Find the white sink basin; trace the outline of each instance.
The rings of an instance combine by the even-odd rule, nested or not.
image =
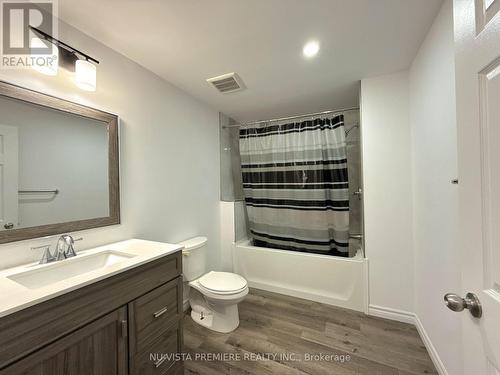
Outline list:
[[[125,261],[136,256],[136,254],[131,254],[120,251],[110,250],[105,250],[95,253],[86,255],[77,255],[76,257],[48,264],[36,269],[18,273],[7,276],[7,278],[29,289],[37,289],[64,280]]]
[[[6,269],[0,270],[0,318],[23,309],[48,300],[119,274],[126,271],[143,265],[182,250],[182,246],[178,244],[172,244],[136,239],[130,239],[76,252],[77,256],[64,260],[41,265],[30,263]]]

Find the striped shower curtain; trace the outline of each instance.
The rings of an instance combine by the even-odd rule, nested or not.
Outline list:
[[[256,246],[349,257],[348,247],[349,233],[349,203],[348,178],[344,121],[343,114],[333,117],[292,123],[240,128],[240,147],[244,193],[248,216],[250,233]]]

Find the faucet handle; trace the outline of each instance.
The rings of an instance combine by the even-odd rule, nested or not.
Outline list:
[[[32,247],[29,249],[34,250],[43,249],[50,248],[50,244],[47,244],[43,245]]]
[[[44,264],[55,261],[56,260],[56,256],[51,253],[50,248],[50,244],[45,244],[47,245],[42,245],[34,247],[31,247],[31,250],[45,249],[43,253],[42,257],[39,262],[39,264]]]
[[[61,237],[63,238],[66,244],[71,244],[77,241],[79,241],[83,240],[83,237],[74,238],[70,235],[62,235]]]

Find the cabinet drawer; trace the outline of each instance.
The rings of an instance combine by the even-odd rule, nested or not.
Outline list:
[[[163,375],[176,373],[178,368],[182,366],[180,362],[180,358],[174,354],[181,352],[182,340],[181,341],[182,329],[182,323],[179,321],[165,330],[141,352],[135,355],[132,366],[132,375]]]
[[[129,316],[131,341],[131,354],[135,354],[143,351],[148,344],[153,341],[160,335],[181,318],[182,312],[182,306],[180,302],[182,299],[182,278],[179,277],[159,287],[139,298],[129,304]]]

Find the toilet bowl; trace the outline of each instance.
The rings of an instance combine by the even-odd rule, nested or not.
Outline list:
[[[238,327],[239,323],[238,303],[242,301],[248,293],[248,285],[246,280],[242,276],[228,272],[220,272],[210,271],[206,273],[205,247],[207,240],[205,237],[198,237],[179,243],[184,246],[183,253],[183,273],[185,282],[185,288],[189,289],[188,296],[188,300],[192,310],[191,315],[192,319],[197,323],[207,328],[218,332],[225,333],[231,332]]]

